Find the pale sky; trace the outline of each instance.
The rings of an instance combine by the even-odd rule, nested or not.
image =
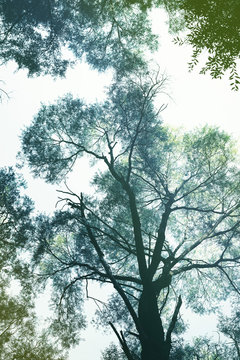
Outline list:
[[[199,75],[197,69],[189,74],[187,63],[190,59],[191,49],[184,47],[179,47],[171,43],[164,20],[163,12],[159,11],[154,16],[154,30],[160,32],[160,48],[155,58],[163,72],[169,76],[169,83],[166,90],[172,97],[163,96],[162,102],[168,102],[168,106],[162,114],[164,123],[175,127],[182,126],[188,129],[206,124],[217,125],[236,137],[240,136],[239,112],[240,92],[231,91],[228,79],[214,80],[206,75]],[[90,71],[86,64],[82,64],[73,69],[69,69],[65,79],[59,79],[55,81],[49,77],[44,77],[32,79],[27,78],[27,71],[23,70],[15,72],[16,66],[12,63],[7,66],[0,67],[0,77],[5,83],[0,84],[3,89],[9,93],[10,99],[4,98],[0,106],[0,166],[15,165],[15,158],[20,146],[19,136],[23,128],[31,123],[33,115],[37,113],[41,103],[51,103],[58,97],[70,92],[89,101],[98,101],[104,98],[104,88],[110,81],[110,75],[99,74],[95,71]],[[39,211],[48,212],[53,211],[57,199],[56,186],[47,185],[41,180],[32,180],[30,174],[25,170],[24,175],[28,183],[28,194],[35,201],[36,207]],[[77,349],[72,351],[69,360],[88,360],[93,359],[100,360],[99,348],[103,348],[109,339],[109,335],[104,339],[101,335],[91,328],[89,332],[82,336],[87,338]],[[82,161],[79,168],[75,172],[70,181],[79,187],[77,191],[84,191],[88,189],[88,179],[85,175],[87,168],[86,162]],[[203,328],[207,321],[197,318],[194,327],[190,329],[191,335],[195,331],[197,322],[199,320],[199,329]],[[213,326],[209,321],[209,329]],[[202,326],[200,321],[205,322]]]

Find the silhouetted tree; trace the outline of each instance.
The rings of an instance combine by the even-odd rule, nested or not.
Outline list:
[[[163,89],[165,79],[150,72],[147,80],[142,75],[129,77],[113,85],[108,93],[108,100],[102,104],[87,105],[82,100],[74,99],[69,95],[52,105],[42,107],[31,125],[24,132],[22,138],[23,152],[35,176],[41,176],[51,183],[57,183],[66,178],[79,157],[86,155],[103,166],[92,181],[93,193],[89,196],[74,192],[68,188],[62,192],[62,202],[66,202],[70,209],[60,211],[51,219],[40,216],[34,239],[35,249],[34,264],[39,264],[43,279],[52,278],[54,301],[65,322],[72,323],[88,293],[88,282],[112,284],[114,291],[108,302],[99,310],[100,322],[109,324],[116,335],[127,359],[158,360],[169,360],[174,330],[177,334],[184,328],[178,317],[182,302],[196,311],[203,313],[212,309],[231,291],[238,291],[238,271],[240,255],[238,241],[240,225],[239,172],[236,151],[229,136],[216,128],[207,127],[183,134],[178,130],[174,131],[162,126],[160,113],[164,106],[156,109],[154,103]]]

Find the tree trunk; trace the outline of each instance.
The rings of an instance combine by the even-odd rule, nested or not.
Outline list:
[[[161,319],[159,313],[157,302],[157,297],[154,290],[152,283],[151,285],[145,286],[140,298],[138,310],[139,320],[142,328],[142,332],[140,335],[140,340],[142,348],[141,360],[168,360],[169,358],[170,344],[166,344],[164,337],[164,333]]]

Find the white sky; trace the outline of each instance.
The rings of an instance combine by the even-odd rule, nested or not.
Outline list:
[[[228,79],[214,80],[206,75],[199,75],[196,70],[189,74],[187,63],[190,59],[191,49],[184,47],[179,47],[171,42],[164,21],[166,20],[162,12],[158,11],[154,17],[154,31],[160,31],[160,48],[156,58],[161,68],[169,77],[169,85],[167,89],[172,98],[164,97],[163,102],[168,102],[168,107],[162,114],[164,122],[172,126],[182,126],[186,128],[190,128],[208,123],[216,125],[237,137],[240,136],[239,112],[240,100],[240,92],[231,91]],[[66,78],[55,81],[49,77],[30,79],[26,76],[27,72],[23,70],[14,73],[16,66],[12,63],[5,67],[0,67],[0,77],[5,83],[0,85],[11,96],[7,101],[5,97],[0,105],[0,166],[14,165],[16,154],[19,150],[20,143],[19,138],[22,129],[30,123],[34,114],[38,111],[41,102],[52,102],[58,97],[70,92],[89,101],[102,100],[104,87],[108,84],[110,77],[90,70],[86,64],[79,65],[74,69],[68,70]],[[32,180],[30,174],[25,170],[24,175],[28,182],[28,194],[35,201],[37,210],[49,213],[54,209],[57,198],[56,187],[44,184],[43,180]],[[104,347],[109,338],[105,340],[92,328],[86,335],[86,341],[81,343],[77,349],[72,351],[69,360],[80,360],[100,359],[99,349]],[[86,175],[87,163],[82,161],[78,170],[72,177],[73,186],[78,186],[80,191],[88,190],[88,179]],[[199,319],[195,318],[194,325],[190,330],[192,335],[196,328],[206,328],[206,319]],[[212,319],[210,319],[208,329],[212,327]]]

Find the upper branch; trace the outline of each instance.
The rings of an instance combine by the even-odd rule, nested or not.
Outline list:
[[[236,263],[240,260],[240,256],[232,258],[221,258],[221,257],[216,261],[213,263],[196,263],[180,267],[179,269],[173,270],[172,269],[172,274],[175,275],[179,274],[183,272],[189,271],[193,269],[202,269],[213,268],[222,267],[221,263]]]
[[[146,259],[145,256],[145,252],[142,235],[141,224],[139,215],[137,207],[135,195],[129,184],[125,180],[122,175],[118,174],[115,169],[109,162],[106,158],[104,160],[108,167],[113,177],[121,184],[127,195],[129,200],[129,204],[133,226],[134,233],[134,237],[136,249],[137,260],[138,262],[139,272],[142,280],[146,279],[147,269]]]
[[[161,253],[162,255],[162,250],[164,245],[165,239],[165,233],[167,225],[168,220],[171,212],[171,205],[173,204],[174,200],[173,194],[165,206],[165,211],[162,216],[162,217],[158,231],[158,235],[156,241],[155,247],[153,251],[152,259],[148,272],[151,279],[154,275],[157,269],[162,258]]]

